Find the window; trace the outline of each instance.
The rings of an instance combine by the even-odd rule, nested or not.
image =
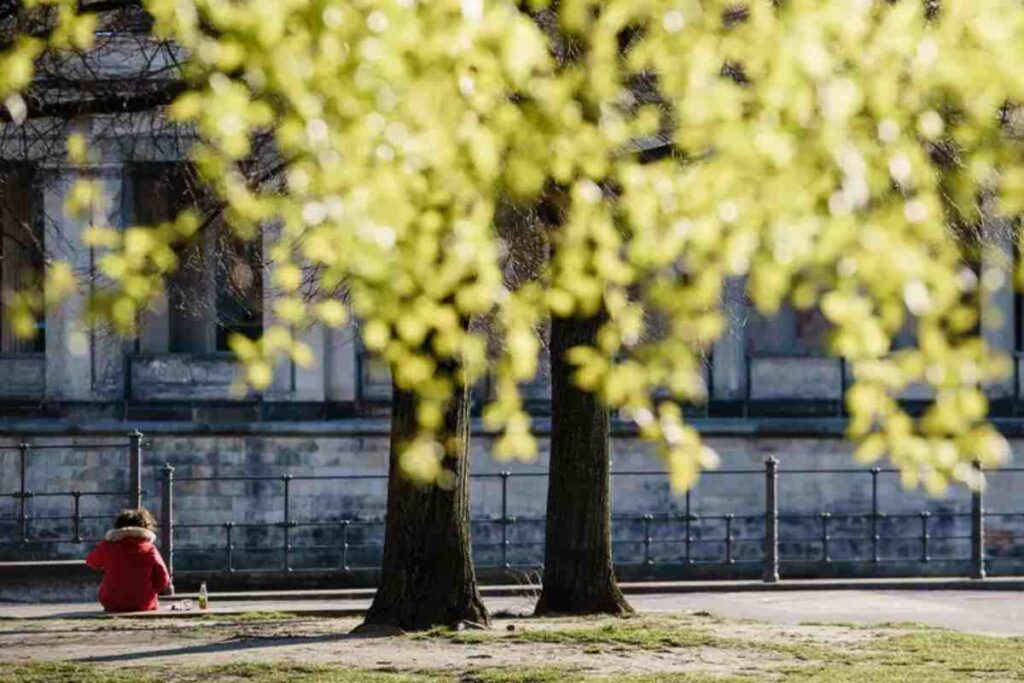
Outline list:
[[[228,340],[234,332],[253,338],[260,337],[263,322],[262,243],[258,240],[242,241],[219,221],[214,220],[178,250],[179,268],[166,279],[164,300],[154,310],[145,314],[141,323],[139,348],[144,353],[188,353],[197,355],[229,350]],[[186,164],[140,164],[132,167],[132,198],[135,222],[150,225],[173,219],[180,212],[191,206],[203,206],[205,197]]]
[[[370,403],[390,401],[392,392],[392,385],[390,369],[386,361],[379,356],[368,351],[359,339],[357,348],[359,369],[358,376],[357,395],[360,401]]]
[[[17,164],[3,166],[0,170],[0,353],[41,353],[45,351],[44,320],[41,316],[37,321],[38,334],[34,338],[28,339],[17,337],[11,328],[4,309],[16,291],[40,286],[43,280],[44,258],[42,227],[37,210],[38,205],[34,175],[30,166]]]
[[[829,323],[819,309],[798,310],[788,305],[783,305],[775,316],[768,318],[752,309],[747,322],[746,335],[747,353],[752,356],[815,356],[825,354]]]
[[[217,322],[216,347],[218,351],[229,351],[228,340],[234,332],[256,340],[262,335],[262,311],[263,303],[262,280],[262,244],[257,240],[243,241],[225,229],[215,232],[216,246],[215,270],[217,293]]]
[[[1014,330],[1014,350],[1017,355],[1024,353],[1024,296],[1019,292],[1014,292],[1013,314]]]

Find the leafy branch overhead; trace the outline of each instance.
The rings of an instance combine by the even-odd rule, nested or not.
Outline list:
[[[365,344],[388,360],[398,386],[418,394],[420,434],[405,451],[406,470],[428,479],[439,476],[443,450],[433,437],[455,388],[493,371],[497,393],[484,418],[503,433],[495,451],[502,457],[531,457],[536,450],[515,385],[533,376],[539,347],[535,330],[549,315],[609,313],[596,345],[572,350],[578,382],[633,418],[644,436],[658,443],[680,489],[717,459],[683,420],[678,401],[703,401],[702,357],[723,331],[722,290],[726,279],[743,277],[756,308],[769,315],[787,301],[800,308],[819,306],[834,328],[829,350],[852,361],[855,378],[847,399],[860,460],[888,457],[902,470],[905,484],[940,491],[950,479],[975,484],[974,459],[991,466],[1007,458],[1008,446],[986,420],[984,384],[1005,375],[1007,359],[994,354],[979,336],[979,313],[994,284],[977,273],[977,250],[958,236],[988,216],[1016,214],[1024,202],[1024,160],[1012,127],[1015,103],[1024,100],[1024,9],[1015,1],[754,0],[744,5],[718,0],[430,0],[145,0],[154,40],[171,41],[186,56],[181,88],[166,114],[198,134],[192,157],[236,233],[252,240],[262,225],[280,226],[268,250],[274,285],[285,292],[274,304],[275,323],[259,343],[239,339],[235,347],[255,389],[269,384],[271,363],[282,354],[309,359],[298,333],[318,321],[335,327],[356,316]],[[197,227],[197,217],[185,214],[173,226],[94,230],[94,239],[110,250],[104,268],[119,285],[95,310],[127,334],[175,264],[173,246]],[[46,51],[88,50],[99,19],[86,2],[35,0],[22,12],[42,14],[47,29],[11,36],[0,62],[0,92],[14,121],[30,113],[19,92],[32,86],[32,65]],[[556,202],[561,213],[551,257],[541,276],[509,285],[501,269],[509,243],[493,225],[504,202],[527,206]],[[254,186],[243,171],[256,154],[287,160],[282,183]],[[935,398],[921,417],[909,416],[897,399],[909,386],[929,385]],[[486,334],[468,321],[489,315],[502,350],[490,359]],[[638,152],[654,138],[672,149],[654,160]],[[916,344],[894,351],[892,338],[909,326]],[[271,132],[274,152],[254,151],[253,139]],[[82,189],[72,209],[86,209],[97,197]],[[68,291],[68,271],[53,267],[59,290]],[[332,294],[344,283],[345,303]]]

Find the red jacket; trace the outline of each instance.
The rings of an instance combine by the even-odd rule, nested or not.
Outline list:
[[[107,612],[155,611],[159,607],[158,594],[170,586],[170,578],[165,564],[159,552],[154,546],[155,535],[149,530],[136,527],[128,527],[108,531],[105,537],[86,558],[86,563],[90,568],[105,572],[99,591],[99,601]]]

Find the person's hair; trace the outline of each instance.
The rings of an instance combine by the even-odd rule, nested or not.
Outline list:
[[[153,531],[157,527],[156,522],[152,514],[144,507],[122,509],[116,516],[114,520],[114,528],[119,529],[129,527],[138,527]]]

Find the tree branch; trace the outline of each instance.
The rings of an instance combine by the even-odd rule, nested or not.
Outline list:
[[[96,115],[130,113],[138,113],[168,105],[189,86],[183,81],[161,81],[153,84],[152,88],[138,92],[113,92],[97,96],[47,101],[44,97],[30,92],[23,95],[26,107],[25,119],[52,118],[71,118],[83,115]],[[9,122],[13,121],[9,110],[4,106],[0,106],[0,122]]]

